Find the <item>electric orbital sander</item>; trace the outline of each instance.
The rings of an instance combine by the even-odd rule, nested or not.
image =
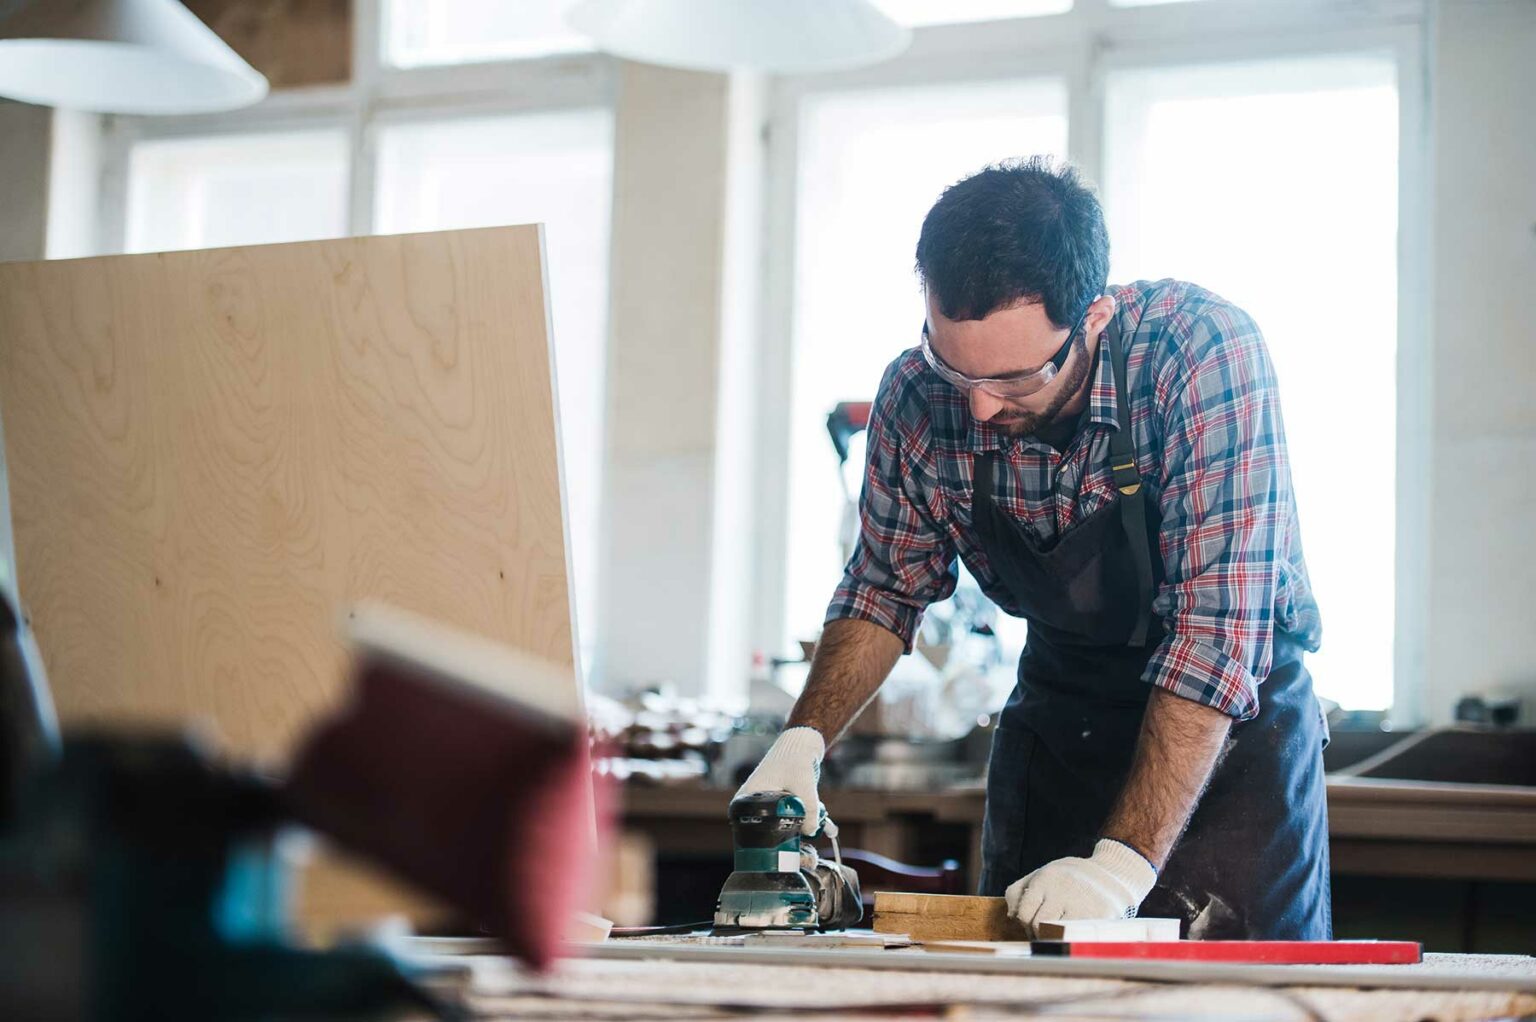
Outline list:
[[[714,931],[778,929],[828,930],[845,928],[860,922],[863,912],[858,877],[853,868],[843,865],[836,841],[836,828],[824,814],[818,834],[827,836],[833,843],[835,862],[823,861],[808,840],[802,840],[802,825],[807,814],[803,802],[788,791],[776,790],[744,794],[731,801],[728,812],[734,841],[734,869],[721,890],[714,918]]]

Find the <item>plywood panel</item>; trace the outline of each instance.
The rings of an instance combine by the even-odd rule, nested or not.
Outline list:
[[[374,596],[567,665],[574,662],[539,228],[515,228],[0,266],[0,409],[10,470],[20,584],[65,722],[210,718],[234,752],[261,757],[281,757],[305,722],[337,695],[346,658],[336,625],[348,604]]]

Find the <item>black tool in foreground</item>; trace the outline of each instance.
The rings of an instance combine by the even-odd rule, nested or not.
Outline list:
[[[517,693],[559,681],[538,661],[499,661],[477,642],[375,611],[370,636],[360,635],[353,699],[306,740],[291,779],[282,783],[221,759],[185,733],[122,729],[56,734],[39,662],[13,604],[5,598],[0,619],[0,732],[7,736],[0,800],[0,1015],[6,1022],[198,1019],[202,1022],[467,1017],[419,985],[391,955],[372,945],[315,950],[292,943],[289,910],[290,863],[279,848],[282,833],[302,821],[444,901],[506,941],[513,953],[538,966],[548,964],[563,940],[565,919],[576,906],[595,838],[584,723],[547,699],[519,700]]]

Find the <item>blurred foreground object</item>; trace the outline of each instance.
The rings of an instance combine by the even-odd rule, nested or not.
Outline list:
[[[25,102],[100,113],[159,115],[224,111],[255,104],[268,94],[268,81],[177,0],[22,0],[18,9],[0,21],[0,94]]]
[[[511,952],[539,968],[548,965],[557,954],[568,918],[579,907],[591,876],[597,836],[585,724],[569,669],[375,604],[356,611],[352,632],[358,649],[352,702],[301,744],[283,799],[296,818],[448,903],[507,941]]]
[[[553,696],[546,687],[559,669],[388,610],[359,611],[354,701],[310,736],[287,786],[219,760],[189,736],[130,729],[66,734],[61,755],[8,756],[4,790],[18,792],[16,812],[0,822],[0,992],[7,1019],[206,1019],[454,1017],[453,1010],[416,985],[388,953],[368,946],[319,951],[291,946],[285,834],[296,817],[486,925],[519,956],[540,967],[552,960],[579,899],[596,838],[583,725],[567,682]],[[20,732],[21,690],[47,691],[40,673],[25,658],[6,655],[0,677],[7,734]]]

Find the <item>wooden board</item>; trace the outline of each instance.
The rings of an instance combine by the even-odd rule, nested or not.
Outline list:
[[[347,0],[263,0],[258,4],[247,0],[186,0],[186,5],[244,59],[269,78],[273,89],[330,84],[344,84],[350,80],[353,25],[352,4]]]
[[[896,892],[876,892],[872,929],[878,932],[907,934],[915,941],[982,941],[1023,940],[1028,938],[1019,923],[1008,915],[1005,899],[1000,897],[913,894]]]
[[[20,586],[66,728],[88,722],[208,720],[233,753],[279,761],[306,723],[338,695],[346,663],[339,625],[348,605],[371,596],[569,666],[575,664],[539,227],[484,230],[54,262],[0,264],[0,390]]]

